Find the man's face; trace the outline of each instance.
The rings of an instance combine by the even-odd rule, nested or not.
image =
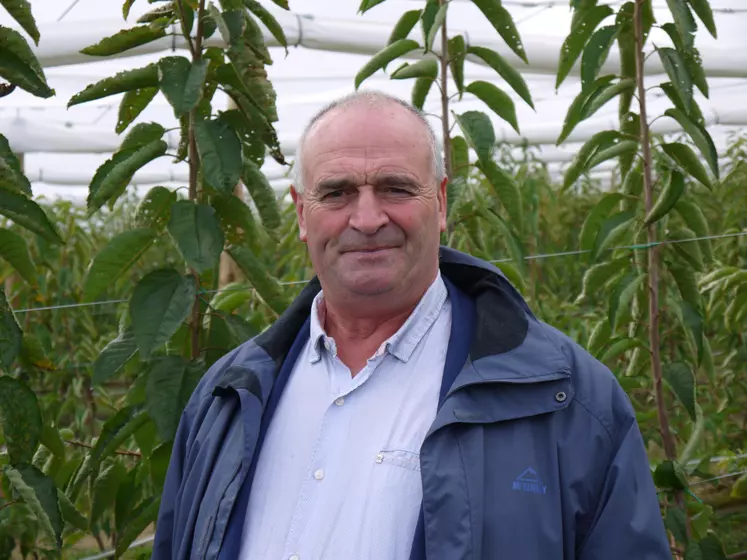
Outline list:
[[[396,104],[375,107],[355,106],[331,111],[317,123],[306,140],[304,156],[304,193],[291,192],[297,209],[301,240],[307,243],[312,263],[328,296],[348,299],[352,296],[377,296],[388,294],[394,299],[386,303],[396,304],[396,299],[414,291],[424,291],[437,274],[440,234],[446,227],[445,180],[439,184],[433,174],[430,148],[424,127],[417,117]]]

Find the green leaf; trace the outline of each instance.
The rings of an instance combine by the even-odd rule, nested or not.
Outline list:
[[[387,41],[387,45],[390,45],[401,39],[406,39],[407,37],[420,19],[423,10],[410,10],[402,14],[402,15],[395,25]]]
[[[23,173],[19,159],[11,149],[8,141],[6,137],[0,134],[0,188],[30,195],[32,194],[31,184]]]
[[[432,51],[432,45],[439,30],[442,26],[446,18],[448,6],[448,3],[442,3],[440,6],[428,31],[425,43],[425,52]]]
[[[89,529],[89,522],[80,512],[70,500],[65,493],[58,489],[57,496],[62,518],[65,523],[82,531],[87,532]]]
[[[157,140],[136,149],[130,149],[116,153],[101,166],[97,170],[89,186],[89,195],[87,201],[89,216],[98,210],[111,199],[123,191],[131,181],[134,173],[151,161],[165,154],[168,146],[164,140]]]
[[[696,401],[696,391],[695,378],[691,370],[689,365],[683,362],[674,362],[663,365],[663,376],[694,422],[696,419],[695,403]]]
[[[199,273],[203,273],[207,270],[211,269],[218,265],[224,242],[224,236],[214,209],[210,206],[195,203],[189,200],[182,200],[174,203],[172,207],[168,230],[188,265]]]
[[[413,106],[422,111],[424,103],[432,85],[435,80],[432,78],[417,78],[413,87],[411,99]]]
[[[211,204],[216,211],[221,223],[221,228],[224,233],[226,243],[234,245],[252,245],[256,240],[258,234],[256,222],[253,214],[251,210],[244,201],[234,195],[217,195],[211,198]]]
[[[671,507],[667,509],[665,519],[665,526],[672,534],[676,542],[682,544],[686,544],[688,541],[687,520],[685,512],[681,509],[677,507]]]
[[[687,302],[696,309],[700,309],[702,304],[700,292],[698,289],[694,270],[688,267],[673,265],[669,265],[668,269],[674,278],[681,296],[683,300]]]
[[[466,45],[463,35],[457,35],[448,40],[448,44],[449,67],[452,73],[452,77],[460,94],[460,99],[464,89],[464,63],[466,56]]]
[[[668,6],[672,14],[676,28],[686,47],[692,46],[697,26],[695,21],[688,7],[686,0],[667,0]]]
[[[130,311],[134,335],[142,359],[148,360],[154,350],[170,339],[191,312],[196,293],[196,286],[192,277],[182,277],[175,269],[159,269],[148,274],[137,284],[130,299]]]
[[[603,354],[601,355],[600,360],[603,363],[609,363],[617,359],[629,350],[642,347],[642,343],[639,339],[622,338],[606,347]]]
[[[558,89],[567,76],[580,55],[592,34],[602,21],[614,13],[613,9],[607,5],[596,6],[583,12],[578,21],[572,28],[570,33],[566,38],[561,48],[561,54],[558,67],[558,72],[555,87]]]
[[[93,365],[93,374],[92,383],[95,385],[103,384],[123,369],[124,367],[137,352],[137,346],[131,329],[126,329],[118,334],[116,338],[111,341],[105,346],[97,357]]]
[[[426,40],[430,29],[434,22],[435,18],[440,6],[438,0],[426,0],[425,6],[421,18],[422,35],[424,41]]]
[[[48,86],[41,66],[25,40],[17,31],[0,25],[0,77],[38,97],[48,98],[54,95],[55,91]]]
[[[226,44],[230,46],[238,42],[241,38],[246,28],[247,21],[242,10],[238,9],[221,11],[212,3],[208,7],[208,12],[220,31],[222,37]]]
[[[31,462],[39,443],[43,428],[41,414],[36,395],[23,381],[7,376],[0,376],[0,422],[10,460],[13,465]]]
[[[173,21],[181,18],[181,14],[178,13],[175,1],[170,1],[161,6],[153,9],[140,16],[136,21],[138,23],[147,23],[156,22],[160,20],[163,21],[164,19]],[[189,14],[194,17],[192,8],[188,4],[184,6],[185,14],[185,22],[189,28],[191,23]]]
[[[16,233],[8,229],[0,228],[0,257],[9,263],[29,284],[36,285],[36,274],[34,264],[30,256],[27,244],[25,239]]]
[[[123,18],[126,20],[129,16],[130,10],[132,6],[136,0],[125,0],[122,8]]]
[[[166,356],[155,362],[148,372],[146,390],[146,409],[156,425],[160,438],[164,441],[172,441],[175,435],[182,412],[199,379],[194,369],[189,367],[186,361],[180,356]]]
[[[162,125],[154,122],[141,123],[132,128],[130,132],[125,137],[117,152],[122,152],[130,150],[134,150],[149,144],[162,138],[166,131]]]
[[[390,77],[392,79],[405,79],[425,77],[426,78],[435,79],[438,75],[439,69],[438,62],[434,60],[424,59],[411,64],[405,63],[392,73]]]
[[[637,275],[632,272],[628,272],[620,281],[617,285],[610,299],[610,303],[608,313],[608,318],[612,332],[618,328],[619,313],[622,309],[624,311],[628,309],[636,293],[647,277],[645,274],[641,275]]]
[[[455,136],[451,138],[452,175],[460,177],[467,178],[469,174],[469,148],[465,139],[461,136]]]
[[[624,198],[622,194],[618,193],[610,193],[603,196],[589,214],[583,224],[579,238],[579,248],[584,251],[589,251],[593,249],[594,242],[602,225],[610,213],[619,203]]]
[[[592,251],[592,260],[595,260],[605,251],[612,248],[627,232],[631,231],[631,225],[635,217],[635,212],[631,211],[624,211],[613,215],[604,221],[601,225],[597,234]]]
[[[712,533],[710,533],[701,540],[698,544],[701,550],[703,560],[727,560],[723,547],[717,536]]]
[[[528,64],[526,54],[519,33],[511,16],[507,9],[502,6],[500,0],[473,0],[473,2],[485,16],[504,40],[511,50],[522,60]]]
[[[67,105],[68,108],[72,106],[118,94],[125,92],[132,92],[146,88],[157,88],[159,84],[159,76],[156,64],[150,64],[144,67],[120,72],[111,77],[106,78],[88,86],[83,90],[70,98]]]
[[[696,235],[688,228],[679,228],[669,232],[668,240],[673,241],[680,241],[671,245],[675,252],[679,255],[696,271],[702,271],[704,266],[703,259],[698,242],[694,241]]]
[[[204,59],[191,62],[186,58],[181,56],[163,57],[158,63],[158,81],[162,92],[173,108],[175,117],[178,118],[187,113],[197,106],[203,95],[203,88],[207,75],[209,62]]]
[[[711,35],[715,38],[717,38],[717,31],[709,1],[710,0],[688,0],[689,3],[693,10],[703,23]]]
[[[96,479],[93,485],[93,493],[91,509],[90,527],[94,527],[94,525],[101,517],[106,512],[111,509],[114,505],[118,489],[120,485],[127,473],[125,468],[119,461],[114,460],[104,468]]]
[[[37,203],[21,194],[16,193],[0,189],[0,214],[11,220],[20,226],[54,243],[62,243],[62,239],[57,229]]]
[[[157,186],[150,189],[139,203],[134,218],[135,226],[143,228],[148,228],[155,232],[159,232],[165,228],[169,221],[171,212],[172,205],[176,202],[177,197],[176,192],[162,186]]]
[[[287,53],[288,42],[286,36],[282,27],[271,13],[255,0],[245,0],[246,7],[263,23],[280,45],[284,47]]]
[[[712,184],[707,172],[691,148],[685,144],[677,143],[666,143],[661,145],[665,153],[669,156],[685,171],[709,189],[712,189]]]
[[[600,88],[596,88],[590,89],[589,95],[581,111],[581,120],[587,119],[593,115],[608,102],[624,92],[635,90],[635,81],[631,79],[624,79],[616,83],[612,83],[604,85]]]
[[[513,101],[508,95],[499,88],[491,83],[483,81],[473,81],[464,90],[476,96],[488,106],[498,116],[510,124],[515,131],[520,134],[515,108]]]
[[[58,550],[62,545],[61,533],[64,525],[57,497],[57,491],[54,481],[31,464],[22,464],[14,468],[10,466],[4,467],[3,471],[13,489],[17,492],[33,513],[44,536],[52,542]]]
[[[2,286],[0,286],[0,364],[6,369],[10,369],[21,349],[23,334],[4,292]]]
[[[246,160],[243,167],[242,180],[252,198],[258,211],[263,224],[268,230],[272,231],[278,228],[281,223],[281,219],[279,205],[274,192],[266,177],[256,165],[250,161]]]
[[[581,66],[581,74],[582,88],[587,89],[592,85],[597,78],[600,70],[607,58],[611,47],[618,33],[618,25],[611,25],[600,28],[593,33],[583,51]]]
[[[529,90],[526,83],[519,72],[497,52],[487,48],[476,46],[471,46],[467,49],[467,53],[477,56],[497,72],[508,84],[528,105],[534,109],[533,101]]]
[[[282,287],[274,277],[248,248],[239,246],[232,246],[228,248],[228,252],[264,301],[273,311],[279,315],[284,311],[288,303]]]
[[[600,293],[603,287],[608,281],[630,265],[630,260],[627,256],[616,259],[596,264],[586,270],[583,277],[582,284],[582,291],[575,301],[577,305],[582,303],[587,299]]]
[[[558,145],[565,141],[578,124],[589,115],[584,114],[585,105],[592,96],[597,96],[608,87],[614,79],[614,76],[605,76],[598,78],[588,90],[580,92],[574,99],[569,108],[566,115],[561,133],[556,143]]]
[[[516,232],[522,230],[522,213],[521,194],[516,184],[511,176],[500,168],[493,160],[488,159],[478,162],[478,167],[485,175],[493,189],[500,203],[505,209]]]
[[[670,79],[676,93],[685,108],[685,112],[689,113],[693,95],[692,85],[692,81],[685,62],[679,52],[671,48],[656,48],[665,70]]]
[[[158,516],[161,501],[160,497],[155,499],[146,507],[140,512],[138,516],[128,522],[118,539],[115,552],[115,556],[119,558],[126,552],[128,548],[143,532],[147,527],[155,522]]]
[[[164,485],[172,452],[173,442],[166,442],[157,447],[149,458],[150,476],[154,486],[158,492],[162,492]]]
[[[415,41],[410,39],[399,39],[378,52],[364,65],[355,77],[355,89],[357,90],[363,81],[372,75],[377,71],[384,68],[387,64],[400,57],[418,48],[419,44]]]
[[[459,115],[454,116],[465,138],[472,149],[476,151],[479,161],[492,161],[492,154],[496,141],[494,129],[491,121],[488,116],[481,112],[477,111],[468,111]]]
[[[707,220],[700,206],[689,200],[681,198],[675,206],[675,209],[684,220],[687,227],[694,232],[697,237],[701,238],[709,236],[710,232]],[[700,247],[704,260],[709,263],[713,261],[714,257],[710,239],[701,239],[698,243]]]
[[[697,348],[697,352],[699,357],[703,355],[703,318],[697,308],[686,301],[678,302],[682,325],[689,330],[692,334]]]
[[[44,424],[40,437],[40,442],[50,451],[55,455],[64,458],[65,454],[64,442],[62,440],[60,433],[58,429],[47,424]]]
[[[678,463],[670,460],[666,460],[659,464],[656,468],[653,476],[656,486],[662,489],[666,489],[685,490],[689,485],[686,476],[686,472],[682,466]]]
[[[683,112],[675,108],[665,111],[665,115],[677,121],[687,133],[706,161],[708,163],[716,178],[719,178],[718,154],[712,139],[710,135],[704,127],[694,121]]]
[[[683,194],[685,190],[685,180],[683,175],[676,171],[672,171],[669,181],[649,213],[644,220],[643,226],[646,226],[655,223],[670,212]]]
[[[196,122],[195,135],[203,174],[207,183],[216,190],[225,193],[232,193],[239,180],[242,169],[241,144],[235,132],[225,123],[217,119]]]
[[[362,0],[358,10],[360,14],[362,14],[379,4],[383,3],[385,0]]]
[[[610,130],[595,133],[578,151],[565,173],[562,190],[565,190],[572,186],[581,175],[588,170],[588,162],[592,156],[605,148],[613,145],[616,141],[620,139],[621,135],[618,131]]]
[[[31,6],[28,0],[0,0],[0,3],[19,24],[33,39],[34,43],[38,45],[40,37],[36,23],[31,11]]]
[[[593,155],[589,159],[586,164],[587,170],[590,170],[605,161],[618,157],[620,157],[636,153],[639,145],[637,140],[625,140],[620,142],[614,143],[610,146],[599,150]]]
[[[158,87],[144,87],[144,88],[127,91],[120,102],[117,124],[115,130],[119,134],[125,130],[141,113],[155,97],[159,91]]]
[[[85,48],[80,51],[84,55],[105,57],[121,53],[142,45],[146,44],[166,36],[166,30],[162,28],[155,28],[148,25],[122,30],[111,36],[103,39],[96,44]]]
[[[86,275],[83,293],[84,301],[92,301],[108,288],[109,288],[131,268],[154,243],[157,237],[156,232],[148,228],[141,228],[122,232],[111,239],[101,251],[95,255],[89,267]]]
[[[609,322],[607,319],[598,322],[590,334],[586,347],[588,351],[592,356],[596,356],[602,350],[609,340],[611,335],[611,330]]]

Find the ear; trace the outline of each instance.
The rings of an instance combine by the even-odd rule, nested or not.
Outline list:
[[[440,231],[442,232],[446,231],[447,225],[447,193],[448,177],[445,177],[439,185],[437,196],[439,204],[439,219]]]
[[[305,223],[303,194],[298,193],[292,185],[289,190],[296,209],[297,221],[298,221],[300,234],[299,237],[302,242],[306,242],[307,238],[307,232]]]

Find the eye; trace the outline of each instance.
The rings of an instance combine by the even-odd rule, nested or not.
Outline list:
[[[392,194],[400,196],[412,194],[407,189],[395,187],[389,187],[384,189],[386,193]]]
[[[344,195],[344,191],[339,189],[337,190],[330,191],[324,194],[322,198],[325,199],[331,199],[340,198]]]

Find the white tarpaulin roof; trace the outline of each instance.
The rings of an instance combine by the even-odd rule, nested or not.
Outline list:
[[[0,100],[0,132],[8,137],[14,150],[24,153],[26,170],[37,194],[81,198],[94,172],[122,140],[114,131],[120,95],[66,109],[69,98],[87,85],[125,69],[144,66],[175,49],[177,54],[186,54],[171,37],[140,48],[138,55],[111,59],[100,59],[79,54],[80,49],[133,24],[139,15],[155,7],[144,0],[136,0],[127,23],[121,17],[121,0],[30,0],[41,32],[41,42],[35,50],[45,70],[50,85],[58,95],[44,101],[19,90]],[[285,12],[266,0],[262,0],[283,26],[291,46],[287,56],[282,48],[271,47],[274,63],[267,71],[278,94],[279,121],[276,126],[285,153],[292,157],[301,128],[316,110],[336,97],[354,90],[353,77],[374,52],[383,47],[395,22],[405,10],[421,8],[424,1],[387,0],[362,16],[357,14],[358,0],[290,0],[291,12]],[[564,146],[554,148],[568,106],[580,89],[579,79],[571,75],[556,93],[554,76],[561,45],[570,27],[571,15],[567,0],[504,0],[519,28],[530,63],[527,67],[510,52],[481,13],[468,1],[455,0],[449,11],[449,32],[464,32],[470,44],[493,47],[514,62],[527,81],[535,102],[536,112],[525,104],[490,69],[468,61],[465,70],[466,80],[488,80],[503,86],[514,98],[522,134],[518,135],[503,121],[493,118],[498,137],[514,144],[528,143],[541,145],[543,158],[556,166],[572,157],[578,143],[601,129],[617,127],[617,103],[611,103],[592,118],[580,124]],[[724,149],[729,132],[747,128],[747,2],[743,0],[711,0],[720,39],[715,40],[702,28],[696,38],[711,90],[710,100],[696,94],[718,148]],[[162,159],[149,164],[133,179],[137,185],[184,184],[187,177],[186,165]],[[160,94],[135,122],[156,121],[169,128],[178,125],[167,102]],[[392,81],[381,71],[362,84],[364,89],[381,89],[409,99],[412,81]],[[647,60],[647,86],[665,81],[657,56]],[[656,90],[651,91],[649,112],[653,117],[663,112],[669,102]],[[456,113],[477,108],[489,112],[481,103],[468,95],[451,105]],[[285,188],[284,169],[269,160],[264,169],[279,188]],[[653,130],[668,133],[677,129],[672,119],[658,119]],[[669,20],[665,0],[654,0],[658,23]],[[434,88],[425,110],[437,114],[441,105]],[[669,39],[658,29],[651,34],[656,45],[669,44]],[[16,27],[10,17],[0,9],[0,24]],[[618,60],[613,48],[608,63],[614,72]],[[224,108],[225,99],[216,94],[218,109]],[[419,39],[420,30],[416,26],[412,37]],[[169,137],[170,143],[178,141],[176,132]],[[615,0],[609,3],[618,6],[623,2]]]

